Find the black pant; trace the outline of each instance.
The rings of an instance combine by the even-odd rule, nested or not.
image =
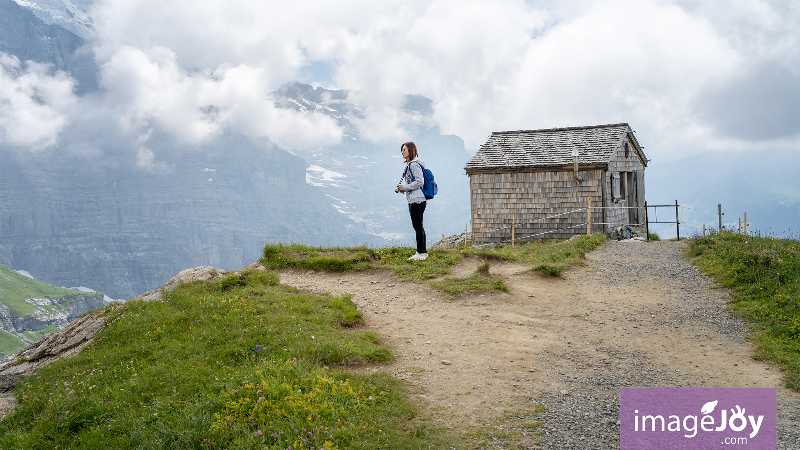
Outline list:
[[[426,206],[426,202],[419,203],[411,203],[408,205],[412,223],[414,229],[416,234],[417,249],[417,253],[427,253],[426,246],[426,238],[425,231],[423,227],[423,216]]]

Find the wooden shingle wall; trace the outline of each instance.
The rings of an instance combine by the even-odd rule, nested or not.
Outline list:
[[[605,222],[612,224],[605,226],[605,233],[611,233],[618,225],[644,223],[644,201],[645,197],[644,186],[644,171],[645,167],[640,157],[633,149],[633,145],[626,136],[613,154],[609,162],[605,177],[603,189],[604,193],[604,206],[620,208],[606,208]],[[628,189],[624,198],[614,202],[612,180],[614,173],[619,173],[623,176],[628,176],[631,183],[627,185]],[[627,140],[629,147],[628,155],[626,158],[624,145]],[[633,212],[627,208],[635,206],[640,208]]]
[[[576,186],[573,171],[544,171],[470,174],[471,203],[473,239],[477,242],[506,242],[511,240],[512,217],[515,224],[516,239],[522,240],[541,239],[566,239],[574,235],[586,233],[586,218],[587,197],[591,198],[593,207],[602,205],[603,180],[602,170],[579,171],[583,182]],[[592,223],[603,223],[603,211],[598,208],[592,210]],[[580,211],[556,217],[551,217],[576,209]],[[592,231],[602,231],[602,226],[594,226]]]

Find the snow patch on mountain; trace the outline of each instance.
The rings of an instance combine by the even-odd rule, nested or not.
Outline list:
[[[339,186],[334,183],[340,182],[339,178],[347,178],[347,175],[332,171],[316,165],[310,165],[307,169],[306,179],[307,183],[316,186],[325,186],[329,185],[334,186]]]
[[[31,11],[31,13],[46,24],[51,25],[56,25],[86,40],[90,40],[95,37],[95,33],[93,24],[87,14],[69,0],[12,0],[20,6]]]
[[[30,273],[24,270],[16,270],[16,272],[29,278],[34,279],[35,279]]]

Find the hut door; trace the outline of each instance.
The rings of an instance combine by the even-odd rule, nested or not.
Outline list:
[[[637,206],[637,200],[638,198],[637,193],[636,172],[626,172],[627,179],[626,186],[628,190],[627,195],[628,200],[626,205],[630,207]],[[638,224],[638,208],[629,208],[629,224]]]

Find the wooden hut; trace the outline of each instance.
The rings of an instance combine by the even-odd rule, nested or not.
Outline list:
[[[612,234],[618,226],[629,224],[637,225],[644,222],[644,205],[645,193],[644,172],[648,159],[633,131],[627,123],[605,125],[532,130],[494,132],[464,168],[470,179],[472,229],[474,242],[506,242],[511,240],[512,226],[517,240],[564,238],[587,233],[587,206],[591,203],[591,231]]]

